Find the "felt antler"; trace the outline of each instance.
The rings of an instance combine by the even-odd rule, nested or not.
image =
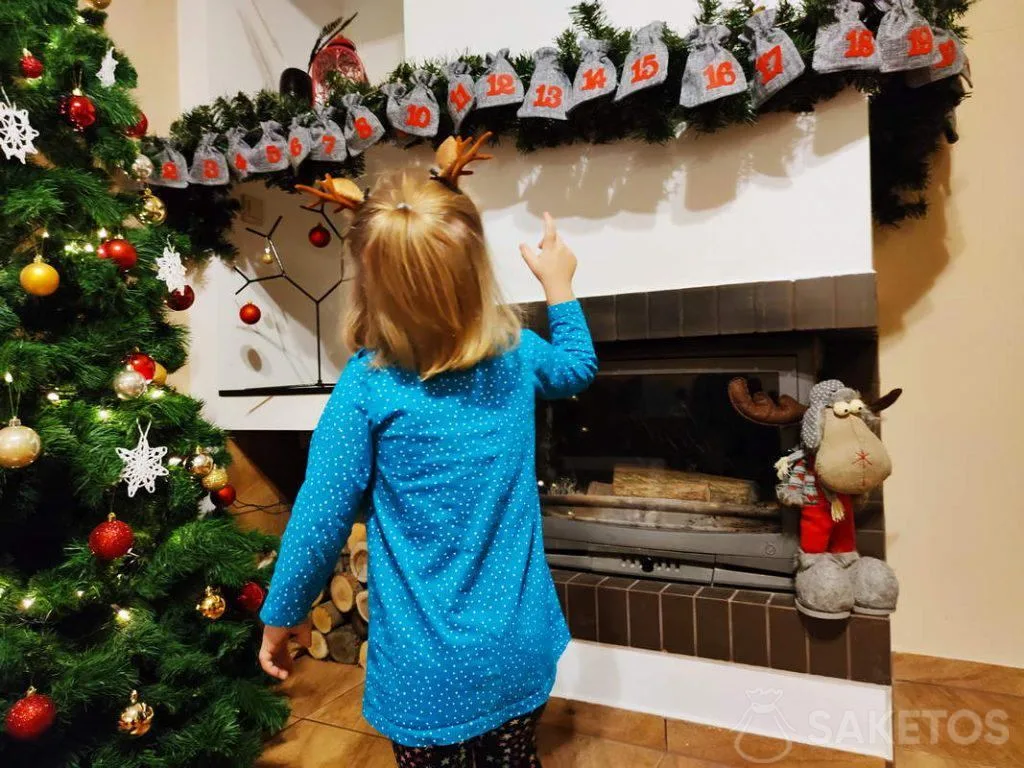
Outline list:
[[[754,423],[769,426],[787,426],[800,422],[808,407],[787,395],[780,396],[778,402],[773,401],[766,393],[760,391],[751,396],[746,380],[740,376],[729,381],[728,394],[733,407],[743,416]]]
[[[319,200],[337,205],[336,213],[342,210],[357,210],[365,201],[365,194],[353,181],[343,178],[336,179],[327,174],[324,179],[316,182],[316,188],[303,185],[296,185],[296,190],[312,194]]]
[[[462,176],[472,175],[473,171],[465,170],[469,163],[480,160],[487,160],[492,159],[493,155],[480,153],[480,148],[493,136],[492,132],[487,131],[474,141],[472,138],[464,139],[453,136],[448,138],[441,144],[436,153],[436,161],[438,168],[435,177],[458,190],[458,179]]]

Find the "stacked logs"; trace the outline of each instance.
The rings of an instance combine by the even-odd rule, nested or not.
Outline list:
[[[317,598],[309,616],[313,629],[309,654],[317,659],[327,659],[340,663],[366,665],[369,616],[369,604],[367,586],[368,574],[368,554],[365,525],[356,523],[337,563],[329,583]]]

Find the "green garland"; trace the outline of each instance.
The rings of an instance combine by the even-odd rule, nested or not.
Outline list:
[[[926,212],[923,193],[927,184],[930,159],[948,128],[949,116],[965,96],[958,77],[915,89],[906,87],[902,73],[857,72],[818,74],[810,68],[817,28],[834,20],[831,0],[808,0],[801,12],[784,0],[779,4],[778,21],[794,41],[808,65],[806,73],[767,104],[760,112],[807,112],[851,86],[868,95],[871,105],[870,117],[873,215],[878,224],[891,225]],[[689,110],[677,102],[687,49],[680,34],[667,29],[664,37],[671,56],[666,84],[639,92],[621,104],[604,97],[578,106],[566,121],[517,118],[517,105],[471,112],[460,131],[467,135],[489,129],[500,140],[512,140],[521,152],[576,143],[604,144],[628,139],[660,144],[674,139],[681,124],[701,133],[715,132],[736,123],[755,123],[760,115],[744,93]],[[274,120],[284,125],[310,112],[306,104],[263,90],[254,96],[239,94],[190,111],[172,126],[170,139],[189,157],[205,132],[223,133],[239,125],[253,130],[248,138],[256,140],[261,121]],[[188,234],[197,246],[224,254],[234,253],[226,236],[238,207],[228,188],[192,187],[185,190],[160,189],[156,191],[169,204],[171,225]],[[572,8],[572,26],[556,39],[564,70],[572,77],[580,62],[580,35],[611,41],[610,58],[620,70],[631,45],[631,30],[609,25],[600,2],[582,2]],[[755,12],[755,0],[740,0],[738,6],[725,10],[718,0],[701,0],[697,23],[723,23],[733,31],[730,47],[747,71],[748,78],[754,76],[745,45],[737,39],[747,18]],[[291,190],[298,183],[308,184],[327,173],[357,176],[364,171],[361,156],[339,165],[307,161],[297,169],[256,176],[270,186]],[[358,91],[388,130],[385,141],[397,140],[385,117],[386,99],[379,89],[337,77],[328,103],[342,113],[341,96]],[[921,11],[934,23],[964,37],[965,31],[959,21],[973,0],[917,0]],[[401,64],[386,80],[407,82],[416,68],[442,76],[434,87],[439,105],[447,102],[443,60]],[[531,55],[523,53],[509,59],[521,78],[528,82],[533,66]],[[443,109],[436,143],[452,133],[453,124]],[[463,56],[476,77],[486,66],[481,55]],[[873,8],[866,13],[865,24],[876,31],[882,14]],[[146,150],[156,152],[160,143],[151,143]]]

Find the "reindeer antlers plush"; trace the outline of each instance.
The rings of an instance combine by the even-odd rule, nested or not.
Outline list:
[[[493,132],[487,131],[475,140],[471,138],[463,139],[453,136],[449,137],[441,144],[436,153],[436,161],[438,168],[434,177],[458,191],[458,179],[462,176],[472,175],[473,171],[465,169],[471,162],[492,159],[493,155],[481,153],[481,148],[492,136]]]
[[[786,426],[799,423],[808,407],[787,395],[782,395],[776,403],[765,392],[750,393],[746,379],[738,377],[729,381],[728,392],[730,400],[737,411],[746,418],[758,424],[773,426]]]
[[[296,185],[296,189],[313,195],[319,200],[329,203],[337,204],[336,212],[347,209],[356,211],[365,201],[364,192],[351,180],[343,178],[336,179],[327,174],[324,179],[316,182],[316,188],[303,185]]]

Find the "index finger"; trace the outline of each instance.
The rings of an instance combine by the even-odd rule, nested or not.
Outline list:
[[[288,672],[275,664],[269,651],[260,651],[259,659],[262,669],[269,675],[280,680],[285,680],[288,676]]]
[[[543,213],[544,223],[544,234],[542,242],[542,248],[545,248],[554,244],[557,239],[558,234],[554,219],[548,212]]]

